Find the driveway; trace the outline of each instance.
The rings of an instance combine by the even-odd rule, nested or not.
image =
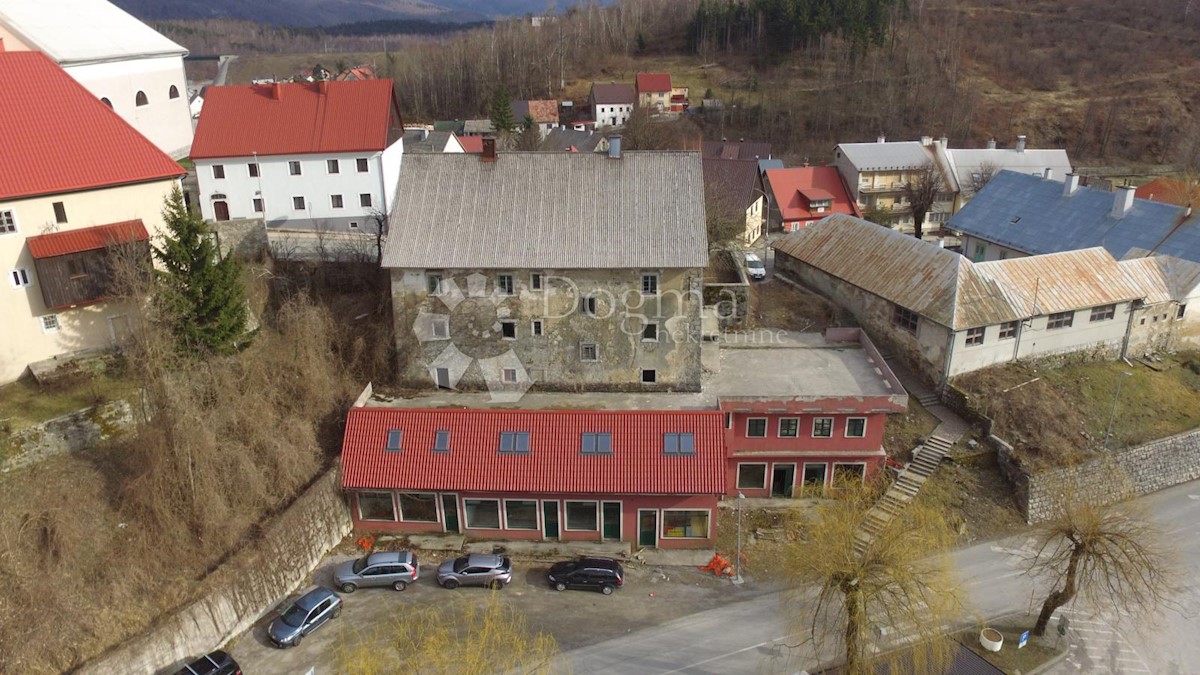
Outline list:
[[[656,567],[627,564],[625,585],[611,596],[582,591],[555,592],[544,582],[551,561],[514,561],[514,581],[497,595],[501,601],[511,605],[524,615],[531,630],[553,634],[564,653],[647,629],[730,602],[754,598],[777,589],[749,583],[738,587],[689,567]],[[462,588],[451,591],[438,587],[433,578],[436,565],[443,557],[424,552],[418,554],[422,578],[402,593],[386,589],[363,589],[351,594],[340,594],[344,601],[342,615],[305,638],[300,646],[280,651],[269,643],[264,632],[285,602],[232,644],[232,653],[246,673],[277,674],[307,673],[313,667],[316,674],[340,672],[339,663],[355,650],[368,650],[396,655],[388,645],[405,620],[420,619],[424,611],[435,606],[454,612],[485,606],[492,592],[483,589]],[[310,582],[332,587],[332,569],[350,555],[330,555],[314,572]]]

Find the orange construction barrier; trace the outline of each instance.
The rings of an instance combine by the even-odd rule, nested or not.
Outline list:
[[[719,576],[734,576],[734,571],[730,562],[718,554],[714,554],[714,556],[706,566],[700,567],[701,571],[711,572]]]

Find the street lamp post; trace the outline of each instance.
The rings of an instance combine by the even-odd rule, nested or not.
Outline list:
[[[1132,373],[1128,371],[1122,371],[1123,378],[1119,378],[1115,392],[1113,405],[1106,432],[1104,444],[1105,449],[1109,449],[1109,443],[1112,435],[1114,422],[1118,407],[1121,388],[1123,383]]]
[[[743,493],[739,491],[737,503],[737,547],[735,561],[735,576],[733,582],[738,585],[743,582],[741,574],[741,561],[742,557],[741,553],[742,543],[742,514],[745,497]]]

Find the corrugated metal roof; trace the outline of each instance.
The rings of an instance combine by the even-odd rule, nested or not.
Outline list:
[[[186,49],[170,40],[115,5],[104,0],[0,0],[0,21],[24,41],[64,65],[114,59],[187,54]]]
[[[708,261],[702,169],[699,153],[680,151],[629,151],[619,160],[600,153],[517,152],[499,153],[496,162],[485,162],[475,155],[415,155],[404,157],[395,202],[405,206],[393,210],[382,265],[389,268],[545,269],[626,268],[703,268]]]
[[[117,185],[167,179],[183,175],[183,169],[81,85],[43,53],[31,52],[0,52],[0,127],[3,131],[3,140],[0,144],[0,199],[67,192]]]
[[[839,213],[860,216],[857,202],[849,196],[840,174],[836,167],[806,167],[775,169],[768,169],[765,175],[783,219],[787,221],[816,219],[831,213]],[[832,207],[823,214],[809,211],[808,191],[815,189],[827,194],[826,199],[833,199]]]
[[[1102,248],[975,264],[959,254],[851,216],[833,215],[798,232],[776,240],[775,249],[954,330],[990,325],[1040,315],[1143,298],[1145,291],[1132,282],[1115,260]]]
[[[745,221],[746,216],[745,211],[756,198],[755,187],[758,169],[756,160],[738,160],[711,158],[706,157],[702,160],[705,185],[706,207],[710,214],[715,208],[723,218]]]
[[[972,185],[972,174],[980,173],[985,164],[995,174],[1002,170],[1007,170],[1043,177],[1045,169],[1051,169],[1053,179],[1061,182],[1072,169],[1066,150],[1060,149],[1027,149],[1021,152],[1009,149],[947,149],[946,154],[960,190],[970,190]]]
[[[452,134],[445,131],[429,131],[418,129],[407,129],[402,137],[404,153],[443,153]]]
[[[638,93],[647,92],[670,92],[672,89],[671,78],[670,74],[662,73],[638,73],[636,76],[636,85]]]
[[[915,169],[934,161],[934,157],[930,150],[917,141],[901,141],[897,142],[844,143],[836,146],[850,161],[858,171],[870,171]]]
[[[549,411],[352,408],[348,415],[342,450],[342,474],[344,488],[362,488],[575,494],[724,494],[726,477],[723,414],[716,411]],[[581,433],[612,433],[612,454],[604,457],[581,454]],[[669,456],[663,454],[664,433],[694,433],[695,455]],[[503,431],[530,432],[529,454],[498,454],[499,434]],[[450,430],[449,453],[433,453],[436,431]],[[385,450],[389,430],[402,430],[402,451],[393,453]]]
[[[398,105],[393,96],[393,85],[390,79],[227,86],[212,86],[206,89],[204,109],[197,126],[191,153],[193,159],[294,154],[381,151],[387,147],[389,129],[393,121],[399,122]]]
[[[492,134],[495,130],[494,125],[490,119],[471,119],[464,122],[464,133],[472,135]]]
[[[990,180],[984,188],[947,223],[949,228],[1029,254],[1041,254],[1103,246],[1116,258],[1123,258],[1133,248],[1200,262],[1200,217],[1187,217],[1183,207],[1134,198],[1132,209],[1121,218],[1113,218],[1111,211],[1118,194],[1079,186],[1071,196],[1065,196],[1063,182],[1003,170]]]
[[[26,242],[33,259],[40,259],[92,250],[102,249],[111,245],[139,241],[147,241],[150,237],[141,219],[51,233],[27,238]]]
[[[637,97],[634,87],[623,83],[593,83],[590,98],[597,104],[624,104],[631,105],[636,103]]]
[[[741,141],[704,141],[702,145],[702,153],[705,158],[740,159],[754,159],[768,162],[772,155],[772,144],[764,142],[739,140]],[[781,161],[778,166],[783,166]]]
[[[1182,302],[1194,294],[1200,285],[1200,264],[1171,256],[1148,256],[1144,250],[1132,249],[1129,257],[1119,263],[1134,284],[1146,291],[1146,303],[1151,304],[1170,301]]]

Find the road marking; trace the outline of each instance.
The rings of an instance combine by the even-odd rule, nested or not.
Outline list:
[[[690,664],[677,669],[663,672],[662,675],[668,675],[683,672],[689,669],[723,659],[768,645],[778,643],[786,639],[791,636],[783,636],[746,647]]]

